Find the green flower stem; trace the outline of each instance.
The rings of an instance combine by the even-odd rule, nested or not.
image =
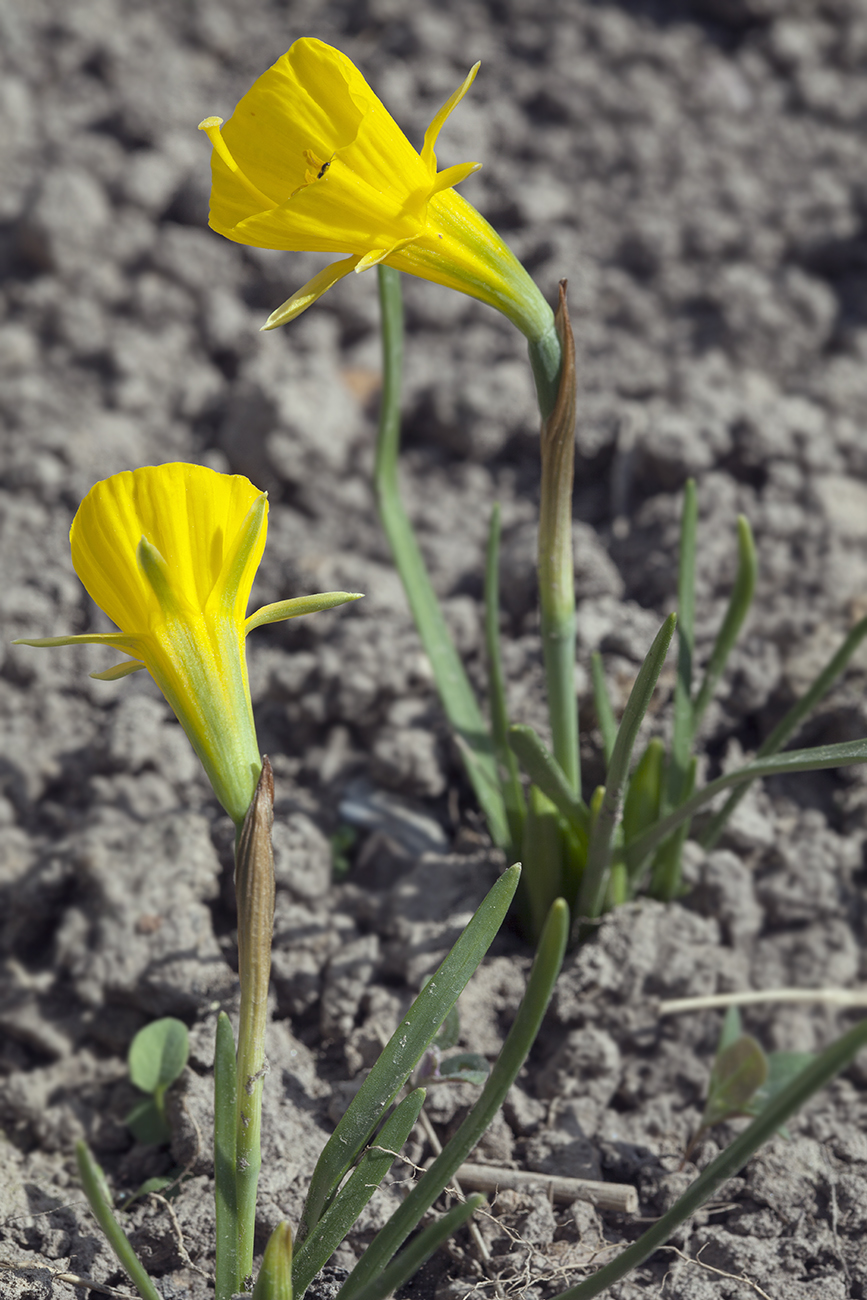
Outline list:
[[[238,1291],[240,1284],[238,1265],[238,1225],[236,1175],[236,1130],[237,1118],[235,1045],[230,1021],[226,1013],[220,1012],[216,1034],[214,1075],[215,1103],[214,1147],[215,1155],[216,1273],[215,1300],[229,1300]]]
[[[275,886],[271,831],[273,819],[273,777],[266,757],[255,794],[239,836],[236,851],[236,891],[238,914],[238,941],[241,996],[236,1073],[236,1183],[238,1234],[238,1274],[242,1285],[252,1276],[256,1198],[261,1159],[261,1111],[265,1056],[264,1045],[267,1022],[267,1000],[270,971]]]
[[[572,517],[576,405],[574,344],[566,304],[563,284],[555,323],[563,352],[556,402],[546,416],[544,410],[541,434],[541,472],[538,555],[538,574],[541,616],[541,632],[553,752],[575,794],[582,794],[578,739],[578,716],[575,687],[575,613]]]
[[[403,314],[399,271],[381,264],[378,268],[382,323],[384,380],[375,470],[375,485],[380,518],[400,576],[421,641],[428,656],[444,710],[459,739],[467,772],[495,844],[505,849],[510,845],[511,836],[491,739],[478,704],[452,640],[413,531],[400,499],[397,469],[400,434],[400,401],[403,343]]]
[[[613,833],[620,809],[635,741],[648,708],[677,624],[677,615],[671,614],[662,626],[640,668],[625,708],[606,773],[606,782],[599,812],[592,826],[586,865],[579,892],[576,910],[580,919],[594,919],[600,915],[605,902],[611,861]]]
[[[551,908],[539,945],[525,995],[506,1041],[478,1101],[443,1150],[379,1233],[356,1266],[339,1293],[339,1300],[353,1300],[379,1275],[443,1190],[487,1130],[521,1068],[537,1035],[562,963],[569,931],[569,909],[561,898]]]
[[[560,336],[557,330],[554,316],[551,314],[550,321],[545,320],[547,328],[536,336],[528,340],[529,359],[534,378],[539,410],[543,421],[549,418],[555,407],[559,390],[563,353]]]
[[[803,696],[795,704],[758,749],[756,757],[760,759],[776,754],[788,740],[845,669],[852,656],[867,636],[867,616],[856,623],[840,647]],[[714,816],[700,838],[701,845],[709,851],[716,843],[728,819],[746,793],[749,783],[748,779],[733,791],[721,810]]]
[[[84,1191],[92,1211],[118,1260],[129,1276],[142,1300],[163,1300],[137,1257],[129,1240],[115,1217],[105,1188],[102,1173],[85,1143],[81,1141],[76,1144],[76,1156],[79,1173]]]
[[[704,1170],[673,1207],[633,1244],[595,1274],[558,1295],[554,1300],[592,1300],[647,1259],[698,1209],[730,1178],[739,1172],[755,1152],[816,1092],[836,1076],[867,1043],[867,1019],[847,1032],[808,1066],[764,1108],[760,1116]]]

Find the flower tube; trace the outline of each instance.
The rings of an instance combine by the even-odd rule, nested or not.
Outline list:
[[[349,271],[361,272],[380,262],[471,295],[502,311],[532,342],[553,334],[553,314],[536,285],[496,232],[453,188],[482,165],[471,161],[438,170],[435,146],[441,127],[472,84],[478,64],[434,117],[417,152],[347,56],[317,39],[300,39],[250,88],[225,126],[219,117],[207,117],[200,125],[213,143],[210,226],[235,243],[280,250],[329,252],[346,255],[317,275],[271,315],[264,328],[272,328],[292,320]]]
[[[268,498],[244,477],[222,474],[201,466],[177,463],[118,473],[94,485],[78,509],[70,533],[73,565],[87,592],[121,631],[113,633],[19,640],[16,644],[58,646],[82,642],[109,645],[130,658],[92,677],[110,681],[143,669],[150,672],[186,732],[203,765],[219,801],[239,827],[244,822],[262,767],[252,714],[244,641],[251,628],[354,600],[352,593],[331,593],[271,604],[248,618],[245,611],[266,541]]]

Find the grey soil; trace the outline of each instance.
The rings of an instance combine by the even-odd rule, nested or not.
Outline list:
[[[754,612],[703,731],[707,776],[753,750],[867,606],[867,252],[863,133],[867,112],[867,12],[860,0],[713,0],[630,4],[515,0],[123,3],[119,0],[6,0],[0,7],[0,264],[2,640],[0,679],[0,982],[0,1295],[9,1300],[66,1300],[82,1294],[64,1275],[127,1287],[82,1200],[70,1152],[84,1134],[119,1195],[180,1164],[193,1174],[172,1206],[147,1198],[129,1212],[130,1231],[168,1300],[206,1297],[213,1263],[208,1082],[216,1009],[236,1005],[230,829],[170,712],[144,674],[112,685],[87,678],[112,662],[101,649],[10,649],[11,638],[108,629],[71,571],[66,534],[77,503],[97,478],[141,464],[184,459],[246,474],[271,495],[271,525],[256,603],[333,587],[367,592],[356,607],[255,633],[249,658],[260,739],[278,774],[277,913],[259,1240],[284,1216],[296,1221],[314,1155],[398,1017],[503,865],[486,842],[375,516],[370,483],[379,363],[374,276],[350,277],[288,329],[260,336],[263,318],[327,259],[240,249],[206,229],[210,150],[194,127],[208,113],[227,117],[250,82],[302,34],[334,42],[355,60],[418,146],[426,124],[478,57],[483,70],[441,138],[441,162],[484,161],[462,190],[499,228],[550,298],[568,276],[580,367],[576,527],[582,733],[589,783],[601,773],[586,674],[590,652],[600,648],[619,704],[673,597],[680,488],[691,473],[700,488],[698,655],[706,654],[733,578],[735,515],[744,511],[756,531],[762,576]],[[767,785],[746,800],[718,852],[688,851],[689,894],[671,907],[642,902],[604,921],[596,938],[568,959],[545,1030],[482,1155],[517,1168],[633,1182],[641,1197],[640,1223],[576,1204],[553,1212],[543,1194],[503,1193],[481,1227],[507,1295],[550,1296],[609,1255],[672,1201],[691,1176],[679,1161],[701,1111],[720,1013],[657,1017],[659,998],[781,985],[849,987],[863,979],[863,857],[867,780],[856,769]],[[461,652],[481,687],[480,574],[489,507],[499,499],[504,518],[504,652],[513,718],[544,726],[535,593],[536,419],[522,339],[489,309],[431,284],[408,282],[405,493]],[[830,1300],[867,1296],[867,1066],[860,1061],[811,1105],[675,1242],[611,1295]],[[134,1031],[162,1014],[192,1026],[191,1066],[172,1095],[173,1151],[137,1146],[122,1121],[134,1101],[124,1057]],[[515,1012],[530,959],[517,937],[506,932],[462,1000],[464,1043],[493,1057]],[[809,1050],[829,1042],[850,1018],[823,1008],[752,1009],[744,1022],[768,1049]],[[864,655],[802,733],[803,744],[867,735]],[[451,1300],[492,1284],[468,1236],[433,1261],[411,1293]],[[405,1166],[375,1199],[334,1266],[348,1268],[413,1175]],[[432,1092],[430,1116],[443,1137],[473,1096],[467,1085]],[[330,837],[349,821],[361,824],[345,882],[332,885]],[[672,676],[666,671],[651,725],[665,733]],[[722,1128],[694,1154],[702,1166],[732,1134]],[[417,1165],[431,1154],[421,1138],[407,1152]]]

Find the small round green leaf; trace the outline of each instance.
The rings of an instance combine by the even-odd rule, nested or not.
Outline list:
[[[137,1140],[143,1144],[158,1146],[170,1142],[171,1131],[153,1096],[147,1096],[136,1103],[124,1121]]]
[[[707,1103],[702,1120],[702,1128],[708,1128],[729,1118],[746,1113],[746,1107],[760,1087],[765,1084],[769,1073],[768,1060],[758,1042],[751,1035],[743,1035],[719,1052],[713,1065]]]
[[[145,1026],[134,1038],[129,1049],[128,1060],[131,1081],[145,1093],[164,1092],[166,1088],[178,1078],[185,1066],[189,1055],[189,1044],[187,1028],[182,1022],[168,1016]]]
[[[443,1060],[440,1064],[438,1075],[438,1080],[451,1082],[463,1082],[481,1086],[486,1083],[490,1070],[489,1064],[485,1058],[473,1053],[458,1053]]]

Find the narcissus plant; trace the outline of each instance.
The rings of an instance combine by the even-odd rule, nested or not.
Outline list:
[[[471,295],[502,311],[531,341],[553,333],[553,315],[541,292],[496,232],[453,188],[482,165],[474,160],[438,170],[435,148],[441,127],[473,83],[478,63],[436,115],[426,131],[421,152],[416,151],[351,61],[339,51],[318,40],[306,38],[298,41],[250,88],[225,126],[220,118],[208,117],[200,125],[213,143],[210,226],[234,242],[270,249],[338,253],[346,256],[323,270],[272,314],[264,328],[279,326],[296,317],[344,275],[382,263]]]
[[[176,463],[121,472],[93,486],[74,517],[70,535],[73,565],[87,592],[121,631],[23,640],[16,644],[47,647],[84,643],[108,645],[130,657],[93,678],[110,681],[147,668],[173,709],[200,758],[219,800],[238,826],[243,823],[262,768],[253,720],[245,653],[245,636],[255,627],[331,607],[358,598],[350,593],[328,593],[271,604],[247,618],[246,609],[267,536],[267,496],[242,476],[222,474],[196,464]]]

